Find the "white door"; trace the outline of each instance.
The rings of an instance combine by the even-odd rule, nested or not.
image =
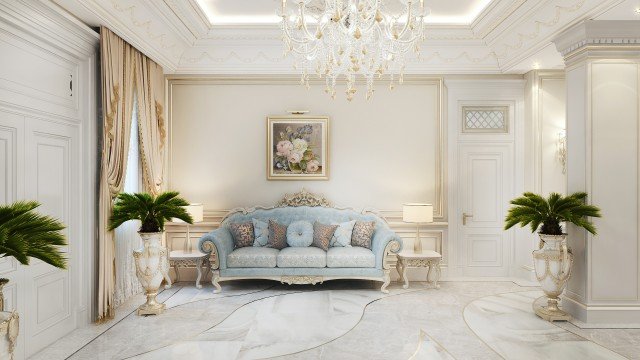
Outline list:
[[[79,238],[78,215],[78,173],[76,157],[78,152],[77,145],[77,127],[26,117],[26,155],[26,198],[40,202],[39,212],[57,218],[68,227],[64,230],[69,245],[63,248],[68,260],[68,270],[60,270],[42,261],[32,258],[29,266],[24,268],[25,308],[26,314],[22,317],[25,330],[26,357],[32,355],[76,327],[76,318],[74,294],[79,287],[71,275],[79,270],[75,265],[75,255],[72,250],[77,248],[75,243]]]
[[[459,202],[458,207],[459,211],[458,234],[463,267],[463,276],[476,277],[500,277],[509,275],[509,255],[511,247],[511,232],[503,232],[503,222],[509,201],[513,194],[513,162],[512,158],[513,148],[511,144],[492,145],[474,144],[461,144],[459,148],[460,162],[458,185]]]

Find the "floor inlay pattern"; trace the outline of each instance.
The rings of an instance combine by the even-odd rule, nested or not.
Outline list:
[[[331,341],[345,334],[358,324],[368,303],[381,297],[381,293],[375,290],[354,292],[346,290],[337,291],[314,291],[274,296],[255,301],[240,308],[220,323],[191,340],[185,341],[145,354],[136,359],[180,359],[188,352],[189,358],[206,358],[206,354],[215,354],[222,359],[262,359],[291,354],[313,348]]]
[[[509,359],[533,360],[540,359],[625,359],[624,357],[604,347],[537,317],[532,310],[532,302],[544,294],[540,291],[526,291],[489,296],[472,301],[464,310],[464,318],[471,329],[489,346],[504,358]]]
[[[454,358],[439,344],[432,339],[425,331],[421,329],[420,331],[418,348],[415,354],[409,360],[454,360]]]
[[[581,342],[568,353],[559,352],[566,358],[586,358],[585,351],[592,357],[597,354],[620,358],[612,349],[630,358],[637,357],[636,329],[616,330],[615,334],[589,328],[588,337],[570,329],[566,331],[545,322],[537,323],[530,302],[541,292],[509,282],[443,282],[440,290],[433,289],[426,283],[412,282],[410,289],[404,290],[399,283],[393,283],[387,296],[365,281],[335,281],[313,286],[290,286],[268,281],[239,281],[223,283],[223,293],[213,294],[211,285],[198,290],[190,284],[180,284],[159,294],[159,299],[167,304],[167,310],[160,316],[139,317],[132,312],[144,300],[137,296],[118,310],[119,317],[111,322],[75,331],[36,355],[34,359],[56,360],[61,359],[240,359],[275,358],[280,360],[321,359],[331,360],[482,359],[526,359],[527,351],[515,354],[496,345],[504,333],[491,328],[492,322],[507,326],[508,334],[521,334],[524,340],[516,337],[515,342],[522,343],[531,338],[528,332],[543,327],[539,335],[545,338],[547,348],[567,349],[566,341]],[[478,322],[488,322],[488,329],[478,330]],[[552,330],[551,336],[543,335]]]

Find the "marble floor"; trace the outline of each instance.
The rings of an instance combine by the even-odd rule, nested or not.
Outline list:
[[[410,288],[405,290],[400,284],[392,284],[390,294],[385,295],[367,281],[336,281],[314,286],[291,286],[265,281],[240,281],[224,283],[222,292],[214,295],[211,286],[197,289],[191,284],[178,284],[160,294],[158,298],[167,305],[167,311],[160,316],[139,317],[134,312],[136,305],[143,302],[142,296],[136,296],[119,308],[115,320],[77,330],[37,354],[32,359],[263,359],[554,359],[640,359],[640,329],[581,329],[569,323],[550,324],[533,315],[531,302],[543,294],[536,288],[523,287],[510,282],[443,282],[439,290],[432,289],[427,283],[412,282]]]

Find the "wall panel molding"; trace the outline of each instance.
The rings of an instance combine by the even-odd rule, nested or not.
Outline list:
[[[434,155],[435,167],[434,180],[435,188],[434,215],[437,221],[446,221],[447,212],[446,185],[446,171],[447,165],[445,153],[446,131],[444,103],[445,99],[443,78],[437,77],[414,75],[405,75],[404,85],[415,85],[436,86],[435,104],[436,124],[435,130],[437,142]],[[299,78],[295,76],[280,75],[242,76],[189,76],[169,75],[167,79],[168,117],[169,129],[168,166],[169,179],[176,175],[172,173],[173,151],[172,123],[174,120],[173,107],[175,86],[192,85],[230,85],[234,86],[269,85],[294,85],[299,86]],[[312,80],[311,85],[321,84],[322,82]],[[322,113],[321,109],[313,111]],[[338,203],[340,199],[333,199]],[[263,114],[267,116],[272,114]]]

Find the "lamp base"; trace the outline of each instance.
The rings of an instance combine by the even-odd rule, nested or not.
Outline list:
[[[414,241],[414,253],[419,254],[423,253],[422,252],[422,245],[420,237],[419,226],[419,224],[417,224],[416,227],[416,238]]]

